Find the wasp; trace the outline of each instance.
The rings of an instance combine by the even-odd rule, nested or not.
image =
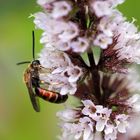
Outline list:
[[[32,31],[33,44],[32,46],[33,56],[33,60],[32,62],[28,61],[24,61],[24,62],[17,63],[17,65],[28,63],[30,63],[28,67],[25,71],[23,77],[23,79],[25,83],[28,90],[29,96],[33,107],[36,112],[40,112],[39,100],[38,97],[39,97],[47,101],[54,103],[61,103],[65,102],[68,98],[68,96],[66,95],[62,95],[56,92],[50,91],[42,88],[40,85],[42,82],[39,77],[39,73],[44,69],[45,69],[47,73],[48,71],[48,69],[44,68],[40,63],[40,61],[35,59],[34,51],[35,49],[35,40],[34,31]]]
[[[62,95],[56,92],[55,92],[48,90],[38,87],[34,89],[36,90],[35,91],[38,96],[43,99],[50,102],[55,103],[62,103],[66,101],[68,97],[67,95]]]

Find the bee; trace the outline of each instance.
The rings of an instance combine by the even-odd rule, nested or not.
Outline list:
[[[35,40],[34,31],[32,31],[33,43],[33,49],[32,47],[33,55],[33,60],[32,62],[28,61],[24,61],[24,62],[17,63],[17,65],[28,63],[30,63],[27,69],[25,70],[23,78],[24,81],[28,90],[29,96],[33,107],[36,112],[40,112],[39,100],[38,97],[39,97],[47,101],[54,103],[61,103],[65,102],[68,98],[68,96],[66,95],[62,95],[56,92],[51,91],[41,88],[40,85],[42,82],[39,77],[39,73],[44,69],[45,69],[47,73],[49,70],[45,68],[41,65],[39,60],[35,60],[34,50],[35,46]]]

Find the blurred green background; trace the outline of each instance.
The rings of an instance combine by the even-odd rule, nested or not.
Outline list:
[[[36,12],[40,9],[34,0],[0,0],[0,140],[57,140],[56,136],[59,134],[58,121],[55,116],[56,111],[63,107],[63,105],[59,105],[51,104],[47,102],[40,100],[41,104],[41,113],[36,113],[33,109],[30,102],[28,95],[27,90],[22,80],[23,72],[25,68],[26,70],[27,65],[16,66],[16,63],[21,61],[28,60],[32,60],[32,54],[31,50],[32,44],[32,39],[31,32],[34,28],[33,19],[27,17],[32,13]],[[136,25],[140,25],[140,10],[139,8],[140,4],[140,0],[127,0],[123,5],[119,6],[120,9],[129,20],[132,20],[132,16],[137,19]],[[36,54],[39,53],[42,46],[39,43],[39,39],[42,31],[35,31],[36,35]]]

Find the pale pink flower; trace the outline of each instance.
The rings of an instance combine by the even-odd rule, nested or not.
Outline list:
[[[39,28],[43,30],[47,30],[48,29],[47,26],[48,17],[44,14],[46,13],[41,12],[36,13],[34,15],[35,17],[34,22],[37,28]]]
[[[138,94],[133,95],[131,98],[128,99],[127,103],[131,108],[132,106],[132,110],[135,112],[140,112],[140,95]]]
[[[109,133],[105,134],[104,140],[105,139],[106,140],[117,140],[117,131],[114,127],[112,133]]]
[[[67,69],[68,70],[63,72],[65,76],[66,72],[69,77],[68,81],[71,82],[75,82],[79,79],[82,74],[82,73],[81,69],[77,66],[73,67],[71,67]]]
[[[39,59],[43,67],[50,70],[50,72],[48,72],[44,71],[40,73],[40,79],[49,84],[47,89],[59,91],[60,93],[60,94],[64,95],[70,93],[68,94],[73,94],[76,92],[77,88],[77,82],[84,74],[84,69],[79,67],[79,66],[73,64],[71,60],[67,54],[63,52],[59,51],[54,48],[50,46],[44,48],[40,54],[40,58]],[[47,62],[46,60],[47,58]]]
[[[70,133],[72,136],[73,134],[76,139],[80,140],[81,136],[83,139],[84,140],[90,140],[88,139],[94,140],[95,136],[96,136],[96,132],[104,132],[104,139],[107,140],[116,140],[118,132],[123,133],[125,133],[129,125],[128,116],[129,115],[122,114],[116,115],[114,119],[114,121],[111,115],[113,112],[113,110],[107,108],[100,105],[96,105],[90,100],[85,100],[81,102],[85,105],[82,107],[77,108],[77,110],[71,109],[69,114],[69,110],[67,115],[63,115],[67,112],[67,109],[62,112],[64,113],[59,113],[59,115],[60,119],[64,121],[62,125],[63,136],[65,134],[67,137]],[[73,113],[71,112],[72,110],[73,112]],[[64,127],[67,126],[67,128]],[[98,137],[99,139],[99,134]]]
[[[91,116],[94,110],[95,112],[96,110],[96,108],[94,107],[96,107],[94,103],[90,100],[86,100],[82,101],[82,102],[85,107],[82,109],[82,113],[85,115]]]
[[[78,37],[77,40],[75,40],[69,43],[70,47],[71,48],[72,48],[74,52],[79,52],[77,53],[81,52],[85,52],[89,47],[89,42],[87,38],[83,37]]]
[[[68,108],[64,111],[61,111],[57,112],[56,116],[59,117],[64,121],[70,122],[68,121],[73,122],[77,120],[78,119],[75,119],[80,117],[80,109],[78,113],[78,109],[72,109]]]
[[[53,2],[55,0],[37,0],[37,2],[38,4],[43,6],[44,5],[47,3]]]
[[[105,129],[105,135],[107,135],[112,134],[115,129],[114,125],[112,124],[108,124],[110,123],[106,124]]]
[[[57,1],[53,3],[53,10],[51,12],[51,16],[54,18],[60,18],[67,15],[71,10],[71,6],[68,2],[64,1],[58,1],[57,3]]]
[[[111,6],[108,1],[95,1],[92,3],[92,7],[95,12],[95,14],[99,17],[105,16],[106,15],[110,15],[112,12]]]
[[[121,4],[126,0],[108,0],[111,4],[114,8],[115,7],[120,4]]]
[[[109,45],[112,43],[112,38],[106,35],[101,33],[102,34],[97,35],[97,36],[93,43],[95,44],[93,45],[96,45],[102,48],[102,49],[106,49],[108,46]]]
[[[103,131],[106,125],[108,120],[109,120],[110,115],[112,111],[112,110],[107,108],[103,108],[103,106],[96,105],[98,106],[96,106],[96,110],[95,114],[91,115],[92,119],[93,119],[97,122],[96,125],[96,130],[100,132]]]
[[[79,122],[80,122],[84,129],[83,136],[83,140],[90,140],[88,139],[92,140],[94,138],[93,129],[94,124],[90,118],[86,117],[82,118],[80,118]]]
[[[62,84],[61,87],[60,94],[63,95],[70,94],[71,95],[75,94],[76,90],[77,92],[77,87],[76,83],[72,83],[68,84]]]
[[[77,36],[79,32],[79,30],[76,24],[72,22],[68,22],[67,25],[67,26],[62,33],[58,36],[62,41],[63,42],[65,42],[69,41]]]
[[[107,122],[109,119],[111,112],[112,111],[106,108],[102,108],[104,107],[100,105],[94,105],[92,101],[88,100],[84,100],[86,101],[82,101],[85,106],[82,111],[83,114],[86,115],[87,115],[97,122],[96,125],[96,130],[99,131],[103,131],[104,128],[107,123]]]
[[[128,121],[128,117],[130,116],[124,114],[120,114],[116,116],[116,120],[115,120],[117,127],[118,131],[121,133],[126,133],[126,127],[127,129],[129,125]]]
[[[56,48],[62,51],[66,51],[70,49],[69,42],[62,42],[62,40],[58,40],[60,41],[55,42],[55,44],[54,44]]]

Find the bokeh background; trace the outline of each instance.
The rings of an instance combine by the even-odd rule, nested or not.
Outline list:
[[[36,113],[33,109],[30,102],[28,95],[27,90],[22,80],[23,72],[27,67],[27,65],[16,66],[16,63],[21,61],[28,60],[32,60],[32,38],[31,33],[34,28],[33,18],[27,18],[31,15],[29,14],[39,11],[40,7],[37,5],[35,0],[0,0],[0,140],[57,140],[56,136],[59,134],[58,121],[55,115],[57,111],[63,108],[63,105],[57,105],[53,104],[40,100],[41,108],[41,113]],[[140,4],[140,0],[126,0],[126,2],[122,5],[118,7],[131,22],[133,17],[137,19],[136,23],[138,27],[140,24],[140,10],[139,8]],[[40,36],[42,31],[35,31],[36,37],[36,57],[42,47],[39,41]]]

